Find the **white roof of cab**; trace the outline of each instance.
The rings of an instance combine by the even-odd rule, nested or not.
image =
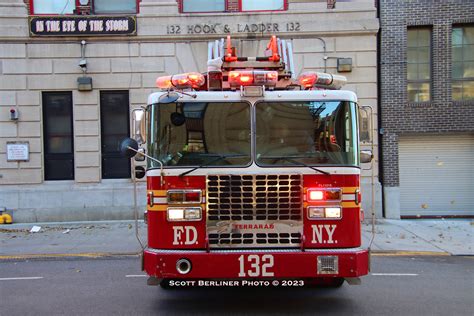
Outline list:
[[[275,91],[265,91],[264,96],[262,97],[242,97],[240,91],[185,91],[186,95],[178,92],[179,98],[179,102],[217,102],[222,101],[227,102],[231,101],[234,102],[243,100],[254,101],[258,100],[273,101],[337,101],[348,101],[357,102],[357,97],[354,92],[345,90],[279,90]],[[168,92],[164,91],[162,92],[156,92],[151,94],[148,99],[148,105],[157,103],[160,96]],[[197,95],[195,98],[188,95]]]

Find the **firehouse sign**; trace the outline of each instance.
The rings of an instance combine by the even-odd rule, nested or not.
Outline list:
[[[136,16],[73,16],[69,17],[65,16],[54,17],[34,16],[29,19],[30,35],[33,36],[69,36],[114,35],[136,35],[137,31]]]
[[[191,34],[218,34],[241,33],[269,33],[292,32],[296,32],[303,31],[300,22],[292,21],[282,23],[267,22],[249,23],[239,23],[234,25],[218,23],[181,25],[179,24],[171,24],[166,26],[166,32],[168,35]]]
[[[19,161],[29,161],[29,143],[27,142],[7,142],[7,160],[8,162]]]

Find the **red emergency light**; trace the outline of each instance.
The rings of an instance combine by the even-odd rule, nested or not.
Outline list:
[[[305,88],[319,87],[323,88],[332,89],[340,89],[347,81],[346,77],[342,76],[319,72],[309,71],[310,72],[305,72],[301,74],[298,78],[299,84]]]
[[[168,89],[173,88],[181,89],[192,88],[196,89],[204,85],[205,81],[204,75],[196,72],[189,72],[191,73],[186,73],[169,76],[163,76],[157,78],[156,83],[157,87],[161,89]]]
[[[307,201],[310,202],[338,202],[342,200],[342,192],[340,188],[309,188],[307,191]]]
[[[229,84],[232,88],[243,86],[262,86],[273,87],[277,84],[278,78],[278,72],[274,71],[259,71],[243,70],[238,71],[230,71],[228,74],[228,80]]]

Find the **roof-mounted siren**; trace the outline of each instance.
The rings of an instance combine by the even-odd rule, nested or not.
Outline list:
[[[334,75],[327,73],[310,71],[302,73],[298,78],[298,81],[301,86],[306,89],[318,88],[336,90],[340,89],[344,86],[347,81],[346,77],[338,75]]]

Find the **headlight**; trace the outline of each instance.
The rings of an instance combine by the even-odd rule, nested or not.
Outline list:
[[[325,217],[328,218],[337,219],[341,218],[341,208],[339,207],[329,207],[325,208]]]
[[[167,217],[168,221],[192,221],[201,220],[202,216],[202,211],[200,207],[179,208],[175,208],[171,207],[167,209]]]
[[[308,207],[308,215],[309,219],[338,219],[342,218],[342,211],[340,207]]]
[[[308,214],[309,218],[324,218],[325,216],[325,212],[324,207],[309,207],[308,210]]]

